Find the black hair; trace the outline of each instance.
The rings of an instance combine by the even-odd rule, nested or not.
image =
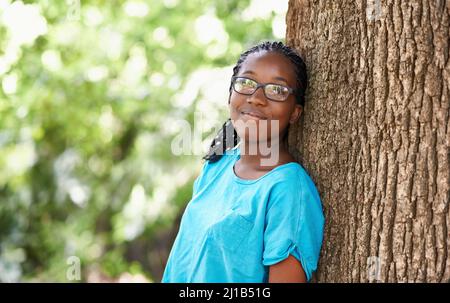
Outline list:
[[[262,51],[273,52],[280,53],[290,60],[293,65],[297,80],[296,87],[294,91],[294,95],[296,98],[296,102],[304,108],[305,101],[305,92],[308,84],[307,71],[305,63],[297,52],[292,48],[280,42],[275,41],[275,42],[266,41],[252,47],[241,54],[239,59],[236,65],[233,69],[233,77],[237,75],[242,65],[250,54]],[[213,140],[207,153],[203,158],[211,163],[217,162],[222,156],[225,151],[234,147],[238,144],[239,140],[238,136],[229,118],[222,126],[215,138]],[[232,91],[232,83],[230,83],[228,104],[229,104]],[[283,140],[287,138],[288,131],[286,131]]]

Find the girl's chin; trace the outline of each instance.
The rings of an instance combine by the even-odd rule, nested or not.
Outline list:
[[[249,133],[248,131],[246,132],[238,129],[236,131],[239,137],[239,138],[244,139],[244,141],[251,144],[262,143],[270,142],[271,140],[270,136],[267,136],[263,134],[260,134],[258,130],[256,133]]]

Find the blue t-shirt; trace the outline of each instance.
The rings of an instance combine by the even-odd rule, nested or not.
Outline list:
[[[240,146],[226,152],[218,162],[214,163],[205,162],[201,173],[194,182],[193,195],[183,214],[178,233],[173,245],[161,282],[200,282],[204,283],[229,282],[248,282],[259,283],[268,281],[269,266],[286,259],[290,254],[300,261],[309,281],[317,267],[320,250],[322,245],[324,220],[321,202],[315,185],[300,164],[293,162],[276,167],[258,179],[253,180],[241,179],[234,173],[233,166],[240,157]]]

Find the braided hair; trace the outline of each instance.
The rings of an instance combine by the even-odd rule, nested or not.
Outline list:
[[[240,55],[240,57],[233,69],[233,77],[237,75],[246,59],[250,54],[262,51],[275,52],[283,55],[290,60],[293,65],[297,80],[296,87],[294,93],[297,103],[303,107],[305,103],[305,93],[307,86],[307,72],[305,63],[296,51],[292,48],[280,42],[274,42],[266,41],[252,47]],[[222,126],[215,138],[213,140],[207,153],[203,158],[211,163],[217,162],[222,156],[225,150],[229,150],[237,145],[239,141],[238,135],[229,118]],[[228,104],[230,101],[232,90],[232,82],[229,88],[229,94]],[[283,139],[283,140],[287,138],[287,130]]]

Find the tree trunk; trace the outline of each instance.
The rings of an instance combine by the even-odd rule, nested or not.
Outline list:
[[[352,0],[290,0],[287,18],[287,44],[295,47],[304,58],[309,69],[310,83],[303,119],[289,133],[290,146],[316,183],[322,198],[326,220],[325,234],[316,282],[450,282],[450,222],[449,205],[450,137],[449,106],[450,92],[449,29],[450,1],[440,0],[406,1]]]

